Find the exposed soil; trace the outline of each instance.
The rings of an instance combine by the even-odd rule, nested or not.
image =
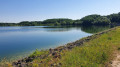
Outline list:
[[[114,67],[120,67],[120,52],[117,52],[115,57],[113,61],[112,62],[111,66]]]

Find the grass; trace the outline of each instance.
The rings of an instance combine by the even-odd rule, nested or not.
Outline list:
[[[48,50],[43,50],[39,51],[37,48],[29,57],[36,57],[42,55],[48,54]]]
[[[84,43],[84,46],[80,47],[76,47],[71,50],[72,51],[67,51],[63,53],[62,54],[62,59],[59,61],[61,62],[63,67],[104,67],[106,63],[112,59],[113,53],[114,51],[120,48],[119,45],[120,47],[120,27],[116,27],[118,28],[107,33],[100,35],[95,39],[94,39],[89,42]]]

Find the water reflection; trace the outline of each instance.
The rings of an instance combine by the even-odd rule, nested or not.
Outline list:
[[[106,30],[110,28],[111,28],[113,27],[109,25],[107,26],[96,26],[92,25],[94,26],[81,26],[81,30],[87,33],[91,33],[92,34]]]
[[[107,25],[109,26],[97,26],[94,25],[90,26],[58,26],[54,27],[56,26],[52,27],[42,27],[46,29],[45,31],[50,32],[59,32],[57,31],[62,32],[73,30],[75,29],[78,30],[82,30],[84,32],[92,34],[106,30],[113,27],[114,26]]]
[[[7,58],[12,57],[23,56],[25,54],[29,55],[29,53],[37,48],[40,49],[46,49],[55,47],[66,44],[66,43],[71,42],[72,42],[81,38],[84,37],[92,35],[94,33],[102,31],[106,29],[108,29],[112,26],[92,26],[88,27],[82,26],[56,26],[58,27],[50,26],[25,26],[21,27],[17,26],[19,27],[0,27],[0,57],[2,57],[2,58],[6,56]]]
[[[36,31],[40,31],[53,32],[63,32],[72,30],[76,29],[77,30],[82,30],[84,32],[93,34],[98,32],[114,27],[109,25],[107,26],[96,26],[92,25],[94,26],[30,26],[16,27],[0,27],[0,33],[7,32],[23,32]]]

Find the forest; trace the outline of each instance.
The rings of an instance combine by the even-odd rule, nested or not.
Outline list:
[[[85,25],[83,26],[88,25],[120,25],[120,12],[118,13],[116,13],[105,16],[103,16],[96,14],[89,15],[84,17],[80,19],[74,20],[66,18],[61,18],[49,19],[42,21],[24,21],[17,23],[5,23],[1,22],[0,25],[1,26],[53,26],[68,25]]]

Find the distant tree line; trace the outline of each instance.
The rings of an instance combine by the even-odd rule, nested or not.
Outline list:
[[[48,19],[43,21],[23,21],[19,23],[0,23],[0,26],[43,26],[41,25],[47,26],[51,26],[66,25],[105,25],[116,24],[120,24],[120,12],[116,14],[106,15],[108,16],[103,16],[95,14],[86,16],[78,20],[74,20],[65,18],[52,19]]]

